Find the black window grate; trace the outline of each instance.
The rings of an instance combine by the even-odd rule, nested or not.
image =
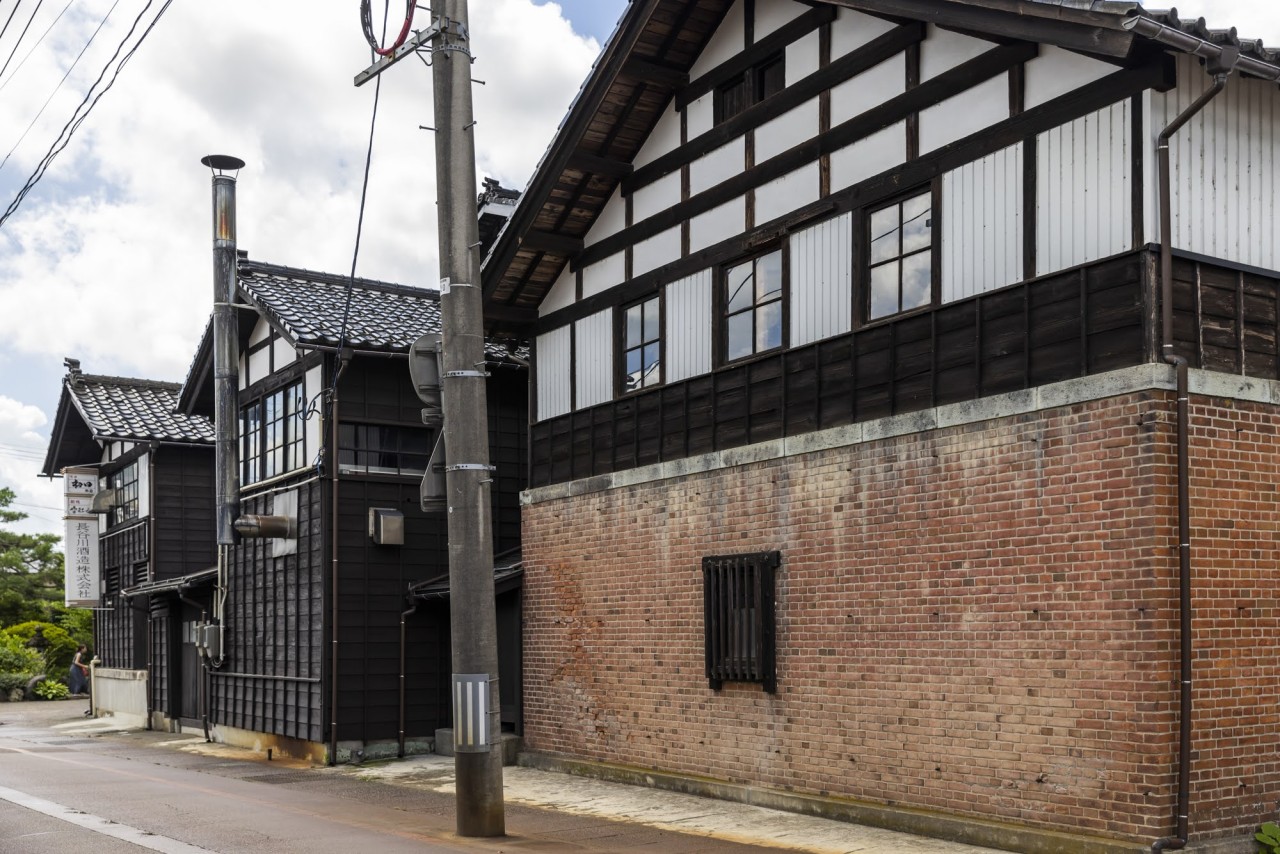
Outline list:
[[[703,559],[705,655],[706,675],[712,688],[719,690],[726,681],[759,682],[768,693],[776,692],[775,635],[775,572],[780,563],[780,552],[773,552],[707,557]]]

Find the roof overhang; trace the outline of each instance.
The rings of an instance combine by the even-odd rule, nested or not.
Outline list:
[[[103,453],[88,423],[64,381],[51,434],[50,442],[40,474],[45,477],[55,477],[67,466],[97,465]]]
[[[127,598],[142,595],[172,594],[179,595],[189,589],[212,585],[217,577],[218,569],[215,567],[175,578],[145,582],[131,587],[122,589],[121,594]]]

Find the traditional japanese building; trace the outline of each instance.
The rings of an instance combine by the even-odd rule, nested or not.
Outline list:
[[[1280,56],[1259,43],[1129,2],[1053,0],[634,0],[624,14],[483,266],[489,329],[534,340],[530,488],[523,497],[526,759],[1028,851],[1134,851],[1192,843],[1244,844],[1280,798],[1280,633],[1280,499],[1277,180]]]

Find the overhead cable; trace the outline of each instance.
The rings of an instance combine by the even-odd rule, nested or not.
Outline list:
[[[2,77],[12,59],[40,9],[44,0],[38,0],[37,4],[22,32],[18,37],[10,54],[3,66],[0,66],[0,77]],[[14,10],[16,13],[16,5]]]
[[[0,90],[3,90],[18,74],[32,55],[40,46],[53,28],[63,16],[75,0],[68,0],[68,2],[41,35],[34,45],[28,51],[15,68],[13,73],[6,79],[0,82]],[[14,46],[16,51],[17,45]]]

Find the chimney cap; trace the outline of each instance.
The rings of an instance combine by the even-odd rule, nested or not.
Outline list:
[[[217,171],[222,171],[239,170],[245,166],[245,161],[230,155],[213,154],[203,157],[200,162],[207,167]]]

